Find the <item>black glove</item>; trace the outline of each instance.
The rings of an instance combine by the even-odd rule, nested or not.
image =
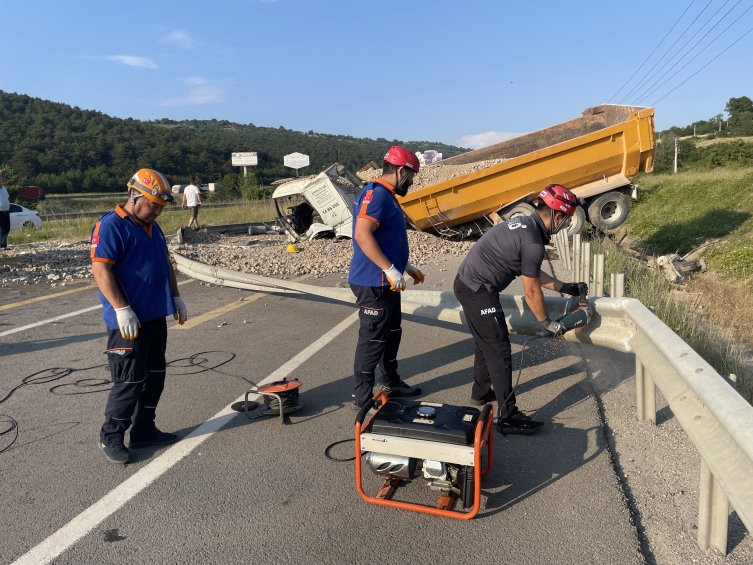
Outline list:
[[[559,292],[564,294],[568,294],[574,296],[579,296],[579,283],[563,283],[563,284]],[[588,289],[586,284],[586,294]]]
[[[536,334],[541,338],[547,337],[557,337],[565,333],[564,326],[560,322],[556,321],[551,321],[548,316],[544,320],[540,321],[544,329]]]

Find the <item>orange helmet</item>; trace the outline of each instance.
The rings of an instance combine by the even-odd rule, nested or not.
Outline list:
[[[134,189],[150,200],[163,206],[174,200],[170,184],[162,174],[152,169],[142,168],[134,176],[129,179],[127,186],[130,189]]]

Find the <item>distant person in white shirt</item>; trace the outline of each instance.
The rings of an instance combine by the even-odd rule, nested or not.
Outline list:
[[[195,178],[191,176],[191,184],[185,188],[183,194],[182,207],[184,210],[187,206],[191,213],[191,217],[188,224],[189,229],[194,224],[195,229],[199,229],[199,225],[197,221],[198,211],[199,207],[202,203],[200,197],[200,190],[195,184]]]
[[[3,184],[3,171],[0,169],[0,250],[7,249],[7,239],[10,229],[9,194],[6,188]]]

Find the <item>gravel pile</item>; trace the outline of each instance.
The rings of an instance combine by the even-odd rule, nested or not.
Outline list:
[[[443,165],[439,163],[422,167],[409,190],[411,192],[461,176],[487,168],[509,160],[507,159],[497,159],[495,160],[480,161],[473,163],[462,165]],[[382,176],[382,169],[372,169],[357,174],[360,178],[369,182]]]
[[[172,250],[188,258],[210,265],[251,274],[283,278],[305,275],[312,275],[316,278],[328,274],[348,272],[353,252],[352,242],[348,240],[317,240],[297,244],[300,253],[287,253],[285,245],[260,248],[244,249],[239,245],[246,245],[245,241],[265,236],[248,236],[242,237],[194,232],[183,246],[170,246]],[[409,231],[410,262],[419,268],[441,258],[452,256],[464,256],[474,242],[454,242],[439,238],[431,234]],[[266,236],[283,240],[279,236]]]
[[[55,241],[53,242],[43,242],[26,245],[14,246],[10,252],[0,254],[0,282],[30,284],[45,282],[51,282],[55,285],[75,279],[91,278],[90,246],[88,241],[71,242],[67,241]]]

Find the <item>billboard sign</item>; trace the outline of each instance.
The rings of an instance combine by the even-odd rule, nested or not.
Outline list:
[[[309,166],[310,162],[308,157],[310,156],[299,153],[294,153],[284,156],[284,165],[287,167],[296,169],[296,170],[304,167]]]
[[[258,163],[257,152],[239,152],[237,153],[232,153],[232,166],[256,166]]]

